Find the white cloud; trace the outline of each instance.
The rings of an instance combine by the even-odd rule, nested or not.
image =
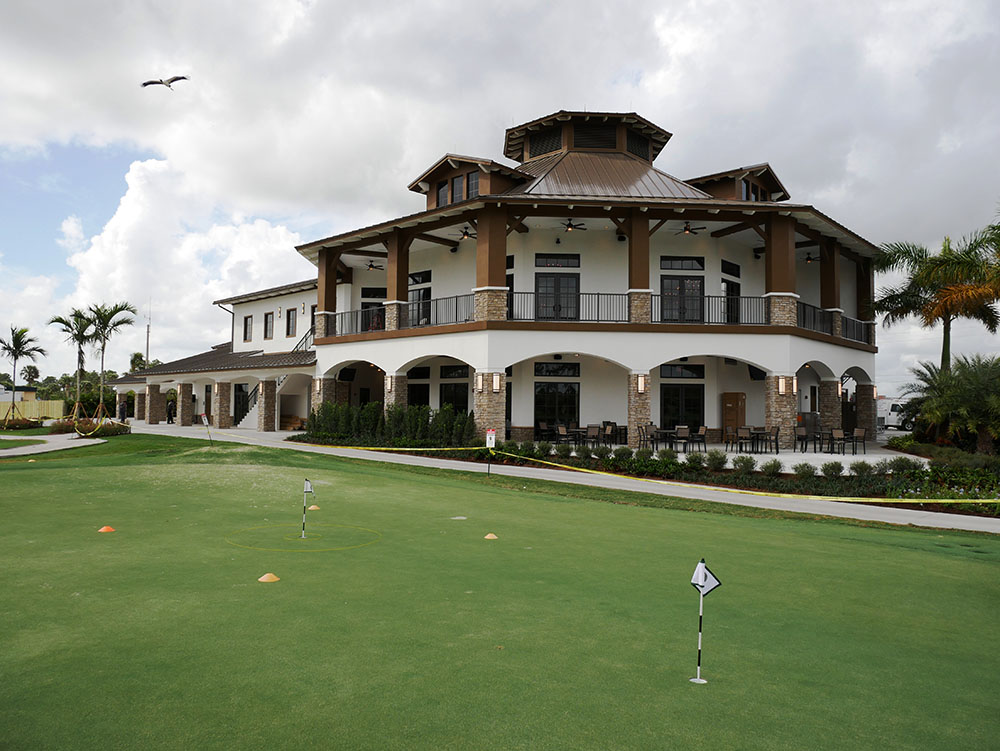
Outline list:
[[[56,239],[57,244],[70,251],[76,251],[80,249],[84,241],[84,234],[81,220],[76,215],[72,215],[63,220],[60,228],[61,236]]]

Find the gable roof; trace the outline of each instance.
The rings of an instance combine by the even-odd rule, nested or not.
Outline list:
[[[529,162],[521,166],[522,171],[535,173],[533,182],[507,190],[506,195],[519,195],[592,198],[597,197],[621,198],[698,199],[711,199],[710,195],[653,167],[646,161],[619,152],[606,153],[569,151]]]
[[[742,167],[689,179],[685,182],[696,185],[728,178],[741,179],[747,176],[754,176],[763,178],[772,184],[773,190],[770,192],[778,194],[782,197],[773,200],[781,201],[791,199],[789,193],[769,164],[765,162],[759,164]]]
[[[214,301],[214,305],[241,303],[265,299],[300,292],[305,292],[318,287],[317,278],[311,279],[257,291],[242,294]]]
[[[113,384],[133,383],[151,376],[200,372],[235,370],[247,370],[263,368],[281,368],[311,366],[316,362],[315,350],[304,350],[276,353],[264,353],[260,350],[233,352],[231,342],[216,345],[209,350],[195,355],[159,365],[121,378],[111,382]]]
[[[431,187],[427,182],[429,177],[447,163],[452,169],[456,168],[461,164],[473,165],[485,172],[496,172],[521,180],[530,179],[531,175],[524,172],[517,168],[501,164],[492,160],[453,154],[447,153],[408,185],[409,190],[420,193],[427,193]]]

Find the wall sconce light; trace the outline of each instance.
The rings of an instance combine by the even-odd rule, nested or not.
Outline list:
[[[778,391],[779,395],[785,395],[786,391],[786,382],[784,376],[778,376]]]
[[[393,378],[387,374],[385,377],[386,389],[387,393],[392,393]]]
[[[876,401],[878,398],[878,394],[877,389],[878,388],[873,386],[873,397]]]
[[[501,374],[498,372],[492,374],[492,389],[493,393],[499,393],[501,389]]]
[[[281,318],[282,308],[281,306],[278,306],[277,311],[277,316],[279,319]]]
[[[793,376],[792,381],[792,392],[794,393],[798,393],[798,391],[797,376]]]
[[[306,305],[304,301],[301,305],[301,310],[302,314],[304,314]]]
[[[837,392],[838,398],[842,398],[843,392],[843,386],[842,382],[838,381],[837,384]]]
[[[475,387],[477,392],[481,393],[483,390],[483,373],[477,373],[475,379]]]
[[[646,381],[646,375],[640,373],[637,377],[637,389],[638,393],[642,394],[646,393],[647,384]]]

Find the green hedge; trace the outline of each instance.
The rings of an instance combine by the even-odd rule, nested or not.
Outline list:
[[[303,433],[288,440],[335,445],[403,447],[418,448],[471,446],[477,444],[474,414],[458,412],[449,404],[438,410],[432,410],[427,406],[391,406],[385,411],[381,402],[373,402],[360,406],[324,402],[309,416]]]

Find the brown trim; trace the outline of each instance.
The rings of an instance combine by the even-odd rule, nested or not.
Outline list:
[[[327,337],[316,339],[315,345],[331,345],[335,344],[488,330],[543,331],[586,331],[593,332],[695,334],[754,334],[794,336],[837,345],[876,354],[878,349],[874,346],[796,327],[764,325],[760,326],[736,325],[660,324],[548,322],[516,321],[480,321],[457,324],[375,332],[339,337]]]
[[[625,233],[628,239],[628,279],[629,289],[649,289],[650,283],[650,239],[649,222],[646,214],[637,209],[633,209],[629,218],[623,224],[627,225],[628,231]]]
[[[508,214],[506,209],[488,205],[480,213],[478,222],[475,267],[476,287],[501,287],[506,285],[506,257]]]

